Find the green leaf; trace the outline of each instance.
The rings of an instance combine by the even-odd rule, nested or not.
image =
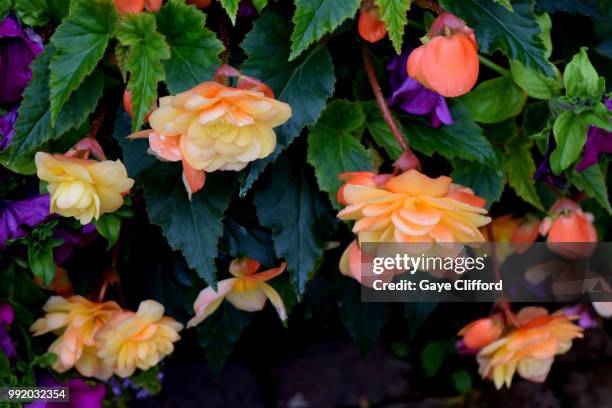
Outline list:
[[[487,209],[501,197],[504,187],[505,182],[503,172],[499,168],[480,163],[458,160],[453,162],[454,169],[451,175],[454,182],[461,185],[472,188],[477,195],[487,200]]]
[[[0,0],[0,19],[4,19],[10,10],[12,6],[12,0]]]
[[[220,0],[220,3],[230,18],[231,21],[234,26],[236,22],[236,20],[237,14],[239,6],[240,0]]]
[[[171,50],[171,58],[163,62],[166,73],[166,83],[171,94],[177,94],[193,87],[200,83],[211,79],[216,69],[221,63],[219,56],[224,47],[214,33],[205,26],[206,14],[195,8],[186,4],[181,0],[170,0],[157,14],[157,22],[159,30],[166,38]],[[189,26],[189,30],[184,29]]]
[[[579,172],[574,169],[568,176],[569,180],[580,190],[585,192],[590,197],[596,200],[608,213],[612,214],[612,208],[610,204],[608,191],[606,183],[606,178],[599,165],[595,164]]]
[[[525,65],[545,74],[551,76],[553,72],[547,60],[545,46],[539,36],[541,31],[532,8],[533,4],[531,0],[518,0],[512,2],[514,13],[490,0],[443,0],[439,2],[449,11],[466,20],[469,25],[474,28],[480,51],[489,55],[498,49],[511,59],[520,61]]]
[[[72,129],[79,127],[88,120],[89,115],[95,110],[97,104],[103,93],[104,82],[101,70],[96,70],[85,79],[71,96],[58,115],[58,121],[55,127],[51,127],[51,112],[49,102],[49,73],[48,66],[54,52],[53,45],[47,45],[45,51],[38,56],[31,66],[33,76],[23,94],[23,99],[19,109],[19,116],[15,126],[15,132],[10,151],[10,162],[16,162],[39,149],[46,143],[52,140],[58,139]]]
[[[438,372],[443,362],[448,350],[447,342],[443,341],[435,341],[427,344],[420,354],[420,358],[423,370],[425,374],[426,378],[431,378]]]
[[[218,308],[218,310],[197,326],[199,344],[203,349],[208,359],[208,364],[215,375],[219,374],[228,357],[230,356],[235,344],[239,339],[242,333],[251,321],[252,314],[237,309],[226,301]]]
[[[381,19],[384,23],[395,50],[398,55],[401,54],[404,31],[404,29],[408,21],[407,17],[407,13],[410,8],[411,0],[375,0],[375,3],[378,5]]]
[[[555,66],[551,64],[554,73],[552,77],[546,76],[528,67],[517,61],[510,61],[510,69],[513,80],[530,96],[537,99],[547,100],[560,95],[563,88],[563,84],[559,70]]]
[[[365,116],[358,104],[344,100],[334,100],[328,106],[315,126],[311,127],[308,139],[308,162],[314,167],[319,187],[328,194],[333,205],[337,208],[336,193],[342,184],[338,178],[338,174],[351,171],[367,171],[372,170],[373,164],[370,154],[360,142],[365,123]]]
[[[518,115],[522,110],[526,100],[527,96],[523,90],[515,84],[511,77],[503,76],[482,82],[473,90],[461,98],[461,102],[470,112],[472,118],[478,122],[490,124],[500,122],[511,117]]]
[[[40,244],[34,243],[28,247],[28,264],[34,275],[42,280],[45,286],[48,286],[52,281],[55,275],[56,267],[53,257],[52,247],[42,246]]]
[[[291,37],[291,53],[288,60],[292,60],[299,56],[308,46],[334,30],[345,20],[354,16],[359,8],[360,0],[295,0],[296,9],[293,19],[294,27]]]
[[[110,39],[115,33],[117,26],[118,15],[112,0],[73,0],[70,14],[57,29],[51,38],[51,42],[56,48],[50,64],[50,83],[51,123],[54,127],[57,122],[60,111],[75,90],[79,88],[84,79],[92,73],[105,52]]]
[[[255,200],[257,215],[261,225],[271,229],[276,253],[279,257],[283,257],[288,264],[288,269],[291,274],[292,282],[300,295],[304,292],[307,280],[311,278],[315,270],[318,260],[322,257],[326,236],[333,231],[333,218],[327,208],[323,197],[317,188],[313,180],[304,173],[308,168],[287,153],[279,158],[278,162],[269,168],[261,179],[255,194]]]
[[[263,9],[267,6],[268,2],[268,0],[253,0],[252,2],[258,13],[261,13]]]
[[[572,59],[566,66],[563,75],[567,96],[571,98],[579,98],[600,100],[605,88],[603,77],[600,81],[599,75],[589,60],[586,47],[582,47],[578,53],[574,55]]]
[[[383,118],[378,105],[375,101],[366,101],[358,103],[364,113],[366,118],[365,120],[367,129],[372,136],[376,144],[383,148],[392,160],[398,159],[402,152],[402,150]]]
[[[375,302],[361,302],[361,288],[359,284],[352,279],[344,285],[343,290],[338,301],[339,311],[340,317],[344,325],[356,342],[359,349],[362,355],[368,352],[376,342],[383,327],[390,317],[391,313],[391,309],[389,303]]]
[[[510,1],[511,0],[493,0],[497,3],[501,5],[510,11],[513,11],[512,5]]]
[[[255,22],[252,30],[246,37],[241,46],[249,56],[241,68],[244,73],[259,79],[272,89],[278,99],[291,105],[293,112],[292,116],[287,123],[275,129],[277,137],[277,145],[275,151],[268,157],[257,161],[251,164],[246,179],[241,188],[241,194],[245,194],[266,166],[275,161],[281,151],[291,144],[304,127],[315,123],[324,109],[327,100],[333,93],[335,81],[334,70],[330,54],[325,47],[317,47],[291,62],[287,62],[289,53],[289,39],[286,34],[288,30],[287,22],[273,11],[268,11]]]
[[[469,392],[472,388],[472,378],[469,372],[460,368],[459,370],[454,371],[451,377],[455,390],[461,394],[465,394]]]
[[[121,217],[111,213],[105,214],[98,219],[94,221],[97,230],[99,234],[106,238],[108,243],[107,250],[110,250],[116,243],[120,233],[122,221]]]
[[[22,23],[28,26],[42,26],[47,24],[49,20],[49,12],[47,2],[46,0],[20,0],[16,1],[13,1],[13,8],[19,19]]]
[[[551,13],[559,12],[560,11],[572,14],[583,15],[590,17],[601,17],[601,12],[596,0],[537,0],[538,8],[539,8]]]
[[[458,158],[496,165],[498,161],[492,146],[482,133],[482,129],[470,119],[467,109],[459,105],[452,105],[451,111],[454,122],[452,126],[443,126],[433,129],[425,119],[412,117],[410,121],[404,121],[405,133],[408,137],[411,146],[416,150],[429,156],[438,153],[449,159]]]
[[[590,124],[589,119],[592,115],[588,112],[584,112],[580,114],[576,114],[570,111],[565,111],[556,120],[553,126],[553,133],[557,145],[550,157],[550,162],[553,172],[557,174],[569,167],[578,159],[586,141],[587,131]]]
[[[517,195],[530,204],[542,211],[546,211],[545,210],[536,191],[534,177],[536,170],[536,166],[530,151],[530,144],[524,143],[509,144],[506,149],[506,153],[503,157],[503,165],[509,184],[515,191]]]
[[[223,232],[222,219],[231,198],[234,186],[233,177],[225,172],[212,173],[207,175],[205,187],[189,200],[181,179],[181,164],[156,161],[154,157],[147,154],[148,142],[145,138],[132,141],[125,140],[125,135],[129,133],[129,120],[124,112],[118,116],[113,137],[119,141],[124,153],[124,161],[130,175],[143,185],[149,219],[152,223],[160,226],[171,247],[182,252],[189,266],[211,286],[216,287],[215,264],[218,242]]]
[[[143,124],[146,116],[151,110],[157,98],[157,84],[165,78],[162,60],[170,58],[170,50],[163,36],[157,32],[154,14],[142,13],[137,14],[127,13],[121,20],[117,34],[118,39],[122,46],[129,48],[126,61],[126,67],[130,74],[128,86],[132,96],[132,110],[133,114],[132,131],[137,131]]]

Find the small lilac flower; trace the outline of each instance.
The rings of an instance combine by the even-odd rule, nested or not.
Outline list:
[[[580,304],[576,304],[576,305],[563,308],[565,314],[570,317],[578,317],[577,324],[581,327],[585,329],[598,327],[597,321],[591,314],[589,309],[587,305]]]
[[[8,358],[12,358],[16,356],[15,348],[12,340],[8,332],[7,327],[11,325],[14,317],[14,312],[10,304],[4,302],[0,302],[0,349]]]
[[[534,179],[539,181],[543,181],[549,184],[557,187],[561,189],[565,188],[567,180],[564,174],[555,175],[552,170],[550,164],[550,157],[552,153],[556,147],[556,142],[554,137],[550,136],[548,142],[547,149],[541,162],[537,169]]]
[[[81,379],[76,378],[68,380],[64,384],[60,383],[48,374],[46,374],[36,381],[39,387],[69,387],[69,402],[65,403],[54,402],[36,401],[25,405],[26,408],[59,408],[63,407],[74,408],[102,408],[106,390],[103,384],[99,383],[91,386]]]
[[[49,210],[50,206],[49,195],[45,195],[37,196],[20,201],[0,200],[0,251],[6,246],[6,240],[19,238],[26,236],[30,229],[37,225],[46,221],[50,216]]]
[[[431,123],[433,127],[438,127],[443,123],[447,125],[453,124],[453,120],[450,112],[444,97],[433,91],[426,88],[417,81],[409,77],[406,70],[406,66],[409,53],[408,51],[404,51],[401,56],[395,56],[387,66],[391,87],[393,92],[389,100],[390,105],[397,105],[404,111],[415,115],[426,116],[431,115]]]
[[[30,80],[32,75],[29,65],[39,53],[43,51],[42,39],[29,28],[24,29],[13,15],[8,15],[0,24],[0,85],[0,104],[11,104],[20,100],[24,89]]]
[[[15,106],[5,114],[0,117],[0,152],[6,150],[10,145],[12,138],[14,134],[14,125],[18,117],[17,106]]]
[[[82,227],[77,231],[67,229],[61,226],[57,226],[54,231],[54,238],[63,240],[63,244],[53,249],[53,253],[55,261],[59,265],[63,264],[70,256],[75,249],[84,248],[96,239],[98,235],[95,225],[91,223]]]

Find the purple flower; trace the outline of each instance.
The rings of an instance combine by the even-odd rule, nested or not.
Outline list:
[[[577,322],[579,326],[585,329],[598,327],[597,321],[591,314],[589,309],[587,305],[577,304],[573,306],[568,306],[563,308],[564,313],[569,317],[579,317]]]
[[[564,174],[555,175],[552,170],[550,164],[550,157],[552,153],[556,147],[556,143],[554,137],[550,136],[548,142],[547,149],[533,179],[540,181],[544,181],[551,185],[555,186],[561,189],[565,188],[567,180]]]
[[[252,17],[257,16],[257,11],[253,4],[251,0],[242,0],[239,5],[239,8],[237,13],[239,17]]]
[[[27,235],[30,229],[39,224],[46,221],[49,217],[50,202],[49,195],[47,194],[18,201],[4,200],[0,200],[0,251],[6,246],[6,240],[19,238]]]
[[[0,104],[10,104],[19,101],[24,90],[32,75],[29,65],[34,59],[43,49],[41,38],[30,29],[23,29],[17,19],[13,15],[8,15],[0,24],[0,85]]]
[[[0,349],[8,358],[12,358],[16,356],[16,352],[11,338],[6,327],[11,325],[14,317],[14,312],[10,304],[0,301]]]
[[[431,115],[431,123],[433,127],[439,127],[441,123],[449,125],[453,124],[453,120],[444,97],[437,93],[426,88],[417,81],[409,77],[406,70],[406,66],[409,52],[404,51],[401,56],[395,56],[387,66],[391,87],[393,92],[389,100],[389,105],[397,105],[406,112],[417,115],[424,116]]]
[[[12,324],[14,317],[14,312],[10,304],[0,301],[0,324],[4,324],[9,326]]]
[[[598,162],[600,154],[608,154],[612,153],[612,133],[603,129],[594,126],[590,126],[587,134],[587,138],[584,150],[584,154],[582,159],[576,167],[576,171],[582,171]],[[604,103],[605,103],[608,110],[612,110],[612,99],[605,99]]]
[[[96,239],[98,235],[95,225],[91,223],[84,226],[77,231],[67,229],[60,226],[56,227],[54,231],[54,238],[64,240],[63,244],[53,249],[54,258],[57,264],[60,265],[64,263],[70,256],[75,249],[84,247],[88,245]]]
[[[9,146],[11,142],[14,132],[14,125],[18,117],[17,106],[15,106],[4,115],[0,116],[0,152],[6,150]]]
[[[73,408],[102,408],[106,390],[103,384],[99,383],[92,386],[88,385],[83,379],[71,379],[62,384],[46,373],[42,378],[38,379],[37,384],[40,387],[69,387],[69,403],[64,403],[37,401],[25,405],[26,408]]]

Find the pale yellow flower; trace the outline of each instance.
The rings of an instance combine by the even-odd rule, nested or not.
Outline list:
[[[50,212],[59,214],[66,217],[74,217],[84,224],[88,224],[93,218],[97,219],[103,214],[113,212],[120,208],[123,203],[123,194],[127,193],[134,184],[134,180],[127,177],[127,172],[121,161],[96,161],[38,152],[35,157],[38,178],[48,183],[48,190],[51,195],[51,203]]]
[[[98,333],[96,337],[98,348],[98,356],[113,369],[114,373],[123,378],[131,376],[136,368],[146,370],[158,364],[165,356],[170,354],[174,349],[173,343],[180,339],[178,332],[182,329],[182,325],[170,317],[164,316],[164,307],[156,301],[146,300],[140,303],[137,313],[126,311],[117,315],[104,326]]]

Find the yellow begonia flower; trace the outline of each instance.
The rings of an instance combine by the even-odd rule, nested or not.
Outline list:
[[[60,296],[51,296],[42,309],[46,312],[45,317],[37,319],[29,329],[37,336],[50,332],[60,335],[50,346],[49,351],[57,354],[58,358],[52,367],[57,371],[62,373],[74,366],[83,376],[104,379],[109,378],[113,370],[96,356],[96,349],[95,336],[103,325],[116,315],[121,312],[121,308],[113,301],[101,303],[92,302],[80,296],[73,296],[66,299]]]
[[[50,212],[59,214],[66,217],[74,217],[84,224],[88,224],[93,218],[97,219],[103,214],[113,212],[120,208],[123,203],[123,194],[127,193],[134,184],[134,180],[127,177],[127,172],[121,161],[96,161],[38,152],[35,156],[38,177],[48,183],[48,190],[51,195],[51,203]]]
[[[108,366],[112,367],[114,373],[123,378],[131,376],[136,368],[146,370],[158,364],[163,358],[171,353],[174,349],[173,343],[180,339],[179,332],[183,326],[170,317],[164,316],[164,306],[152,300],[146,300],[140,303],[137,313],[126,311],[117,315],[106,324],[96,335],[96,340],[98,347],[98,355]]]
[[[256,273],[260,266],[259,262],[248,258],[239,258],[231,262],[229,270],[234,277],[218,281],[218,289],[216,293],[210,286],[200,292],[194,304],[195,316],[188,322],[187,326],[192,327],[200,323],[214,312],[220,305],[225,298],[237,308],[249,312],[262,310],[268,298],[275,308],[281,320],[285,321],[287,317],[282,299],[276,290],[266,282],[282,273],[286,267],[286,263],[282,263],[279,267]]]

